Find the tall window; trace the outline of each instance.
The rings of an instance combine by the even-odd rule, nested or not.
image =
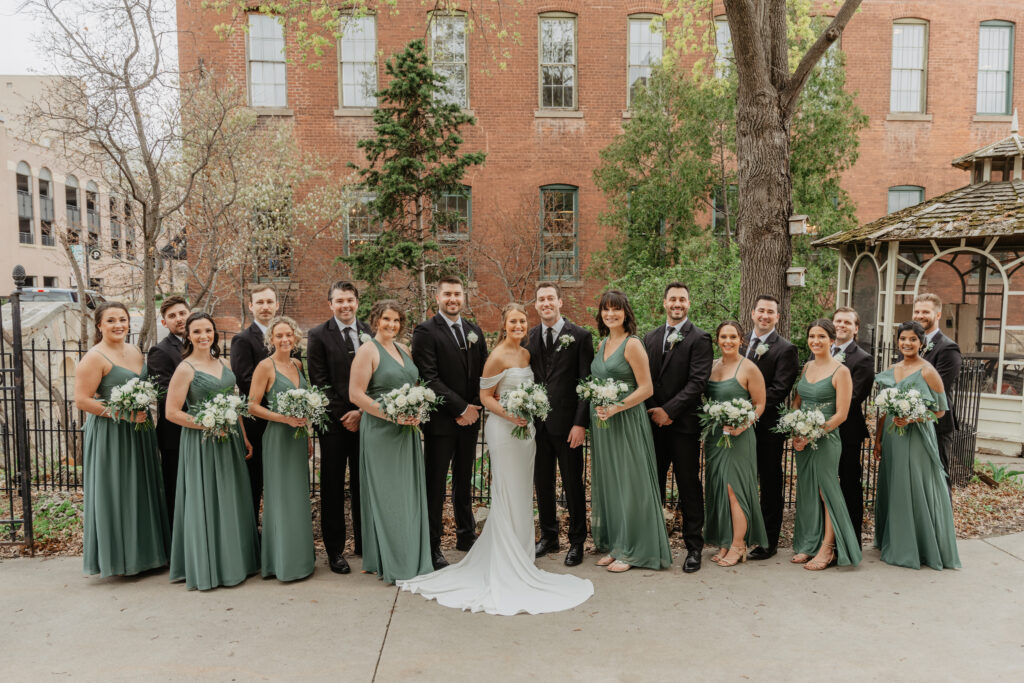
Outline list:
[[[338,52],[339,56],[339,73],[341,81],[341,107],[376,107],[377,103],[375,95],[377,88],[376,35],[375,17],[371,15],[360,17],[349,17],[346,21]]]
[[[130,258],[134,257],[134,228],[132,220],[132,206],[130,202],[126,200],[124,204],[123,219],[124,249],[126,257]]]
[[[41,240],[41,244],[48,246],[55,246],[55,240],[53,227],[54,215],[53,189],[52,176],[49,170],[41,167],[39,174],[39,193]]]
[[[575,109],[577,105],[576,17],[569,15],[556,14],[540,16],[539,84],[540,90],[540,108]]]
[[[111,252],[116,257],[120,257],[121,251],[121,220],[118,200],[112,195],[109,200]]]
[[[438,223],[438,231],[442,239],[469,239],[471,226],[471,213],[472,191],[470,187],[463,187],[461,192],[447,193],[440,195],[434,207],[435,217]]]
[[[541,238],[542,254],[541,279],[573,279],[578,276],[578,188],[567,185],[552,185],[541,188]]]
[[[250,14],[248,43],[249,81],[250,104],[255,107],[276,107],[281,108],[287,106],[286,86],[286,70],[283,26],[276,18],[258,14]]]
[[[99,245],[100,225],[99,193],[98,188],[93,181],[89,181],[85,192],[88,236],[87,246],[91,248]]]
[[[890,104],[890,112],[925,113],[926,104],[928,24],[922,20],[912,19],[901,19],[893,23]]]
[[[77,178],[71,174],[65,177],[65,198],[67,221],[68,225],[67,230],[68,242],[73,245],[79,243],[79,236],[81,228],[81,213],[79,201],[79,188]]]
[[[979,34],[978,78],[977,87],[977,114],[1011,114],[1014,24],[1003,21],[986,21],[981,24]]]
[[[440,101],[457,105],[468,109],[466,15],[455,14],[451,15],[435,14],[432,18],[430,28],[430,56],[433,70],[444,80],[448,90],[446,94],[437,96]]]
[[[375,198],[374,194],[367,193],[359,196],[349,210],[345,218],[345,250],[346,254],[350,253],[362,244],[375,241],[383,232],[381,224],[375,219],[369,205]]]
[[[924,200],[924,188],[919,186],[895,186],[888,189],[888,213],[892,213],[920,203]]]
[[[661,62],[663,50],[663,33],[661,23],[661,18],[648,15],[642,15],[629,18],[628,25],[628,82],[627,105],[631,103],[637,89],[645,87],[651,75],[652,67]]]
[[[731,29],[725,16],[715,17],[715,40],[716,44],[715,61],[715,76],[718,78],[723,78],[728,74],[732,64],[733,58],[733,54],[731,36]]]
[[[26,162],[19,162],[16,171],[16,183],[18,214],[19,238],[19,243],[34,244],[33,217],[33,202],[31,182],[31,171]]]

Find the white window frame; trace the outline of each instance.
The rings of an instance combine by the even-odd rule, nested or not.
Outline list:
[[[282,109],[288,107],[287,90],[287,71],[285,49],[284,27],[275,17],[251,12],[248,16],[249,28],[246,44],[246,56],[248,95],[250,106],[257,108],[272,109]],[[282,81],[257,82],[254,72],[255,66],[272,65],[274,71],[280,70]],[[279,40],[280,44],[279,58],[269,58],[262,49],[257,49],[257,40],[271,45]],[[269,28],[274,25],[279,35],[264,35],[262,28]],[[272,89],[273,95],[268,98],[265,93],[266,88]]]
[[[352,225],[352,218],[355,214],[357,206],[367,207],[368,204],[376,199],[375,193],[363,192],[357,195],[352,205],[344,218],[344,252],[347,256],[353,252],[353,242],[358,245],[375,240],[384,232],[383,225],[378,224],[376,231],[372,230],[355,232]],[[373,217],[371,212],[366,225],[371,228],[374,223]]]
[[[921,203],[925,198],[925,188],[921,186],[905,185],[893,186],[887,189],[887,215]],[[909,203],[899,199],[902,197],[904,199],[909,198],[912,194],[916,197],[916,201]],[[897,200],[896,202],[897,206],[894,207],[894,195]]]
[[[454,12],[448,13],[436,12],[431,14],[430,21],[430,42],[429,55],[432,68],[447,82],[451,80],[461,70],[461,77],[464,84],[463,89],[464,95],[461,99],[457,96],[450,92],[444,94],[438,93],[437,98],[440,102],[455,104],[464,109],[469,109],[469,35],[468,16],[463,12]],[[462,52],[463,60],[453,59],[439,59],[436,50],[439,42],[437,30],[439,25],[448,21],[462,23],[462,35],[463,39]]]
[[[721,15],[714,18],[715,38],[714,73],[716,78],[726,78],[733,67],[734,62],[731,36],[731,29],[726,15]]]
[[[338,62],[339,106],[343,108],[377,108],[377,100],[375,94],[378,88],[377,44],[377,24],[375,15],[369,14],[362,16],[347,16],[344,30],[337,47]],[[360,77],[365,78],[368,74],[372,74],[372,88],[367,81],[364,85],[353,81]],[[346,47],[350,44],[354,50],[353,58],[345,59]],[[346,70],[351,73],[352,78],[346,79]],[[345,97],[348,92],[352,94],[351,98]],[[367,55],[367,44],[369,44],[369,55]],[[361,87],[365,91],[360,94]]]
[[[563,12],[546,12],[538,16],[538,105],[541,110],[569,111],[578,109],[579,103],[578,32],[578,18],[575,14]],[[571,62],[544,62],[543,28],[546,21],[568,21],[572,22],[572,49]],[[559,68],[572,70],[572,102],[568,105],[564,105],[564,95],[565,85],[548,87],[562,87],[562,105],[544,105],[544,72],[546,68],[550,69]]]
[[[664,53],[664,20],[661,15],[646,13],[627,16],[627,66],[626,95],[627,109],[632,105],[633,85],[642,78],[649,79],[654,66],[660,63]],[[656,59],[645,63],[634,60],[634,54],[633,27],[646,24],[650,32],[647,37],[652,41],[641,44],[653,46],[657,44],[658,55]],[[633,73],[638,73],[637,79],[633,79]],[[655,29],[655,24],[660,25]]]
[[[929,21],[913,18],[903,18],[894,21],[892,27],[892,43],[890,73],[890,113],[926,114],[927,102],[928,59],[929,41]],[[918,48],[920,52],[920,66],[906,66],[910,62],[906,59],[901,59],[896,51],[912,49],[898,46],[896,36],[898,27],[912,27],[921,29],[922,43]],[[920,91],[914,104],[905,104],[898,102],[899,94],[914,90],[897,86],[913,80],[916,73],[918,77]]]
[[[1015,41],[1015,26],[1012,22],[1000,20],[981,21],[978,34],[978,63],[976,113],[980,115],[1009,115],[1012,111],[1012,93],[1014,61],[1013,57]],[[987,52],[996,53],[1005,50],[1005,69],[982,68],[992,64],[991,58],[986,59],[984,39],[986,33],[1004,32],[1007,38],[1005,46],[1000,50],[989,48]],[[982,101],[1001,94],[999,90],[983,90],[985,80],[993,84],[1002,81],[1001,104],[997,107],[991,107]]]

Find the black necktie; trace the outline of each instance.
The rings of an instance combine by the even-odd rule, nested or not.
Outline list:
[[[453,323],[451,327],[454,333],[460,350],[464,352],[467,351],[466,343],[461,324],[457,323]]]
[[[546,351],[552,351],[554,344],[554,335],[553,328],[549,327],[546,330]]]
[[[756,348],[760,341],[758,337],[752,337],[749,345],[747,357],[749,359],[755,359]]]
[[[352,328],[349,326],[347,326],[342,329],[342,334],[346,349],[349,355],[355,355],[355,348],[351,336],[351,332]]]
[[[664,341],[663,348],[663,352],[668,352],[671,348],[671,344],[669,340],[675,328],[668,326],[666,328]]]
[[[841,349],[837,346],[833,346],[831,350],[831,354],[833,357],[837,355]]]

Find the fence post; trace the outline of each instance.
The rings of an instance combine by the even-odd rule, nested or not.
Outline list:
[[[31,475],[27,434],[21,318],[20,305],[20,294],[25,282],[26,276],[24,268],[20,265],[16,265],[12,274],[16,288],[10,296],[12,323],[12,358],[14,386],[15,440],[15,451],[20,473],[20,484],[23,508],[22,512],[25,538],[30,554],[34,555],[34,546],[31,489]]]

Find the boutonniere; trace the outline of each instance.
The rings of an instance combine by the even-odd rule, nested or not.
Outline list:
[[[558,338],[556,352],[564,349],[568,347],[575,341],[574,337],[568,334],[563,334]]]
[[[362,344],[366,344],[372,342],[372,337],[367,333],[364,332],[359,335],[359,339]]]
[[[929,341],[926,346],[923,353],[927,353],[931,351],[934,347],[936,343]]]
[[[770,348],[769,344],[762,342],[757,345],[755,352],[755,355],[758,359],[766,353],[767,353]]]
[[[471,331],[467,334],[466,338],[469,345],[475,344],[479,339],[478,335],[475,332]]]
[[[685,335],[680,334],[678,330],[674,330],[667,339],[668,344],[670,349],[685,339]]]
[[[834,357],[837,361],[841,363],[845,363],[846,357],[846,355],[844,351],[838,351],[834,356]]]

